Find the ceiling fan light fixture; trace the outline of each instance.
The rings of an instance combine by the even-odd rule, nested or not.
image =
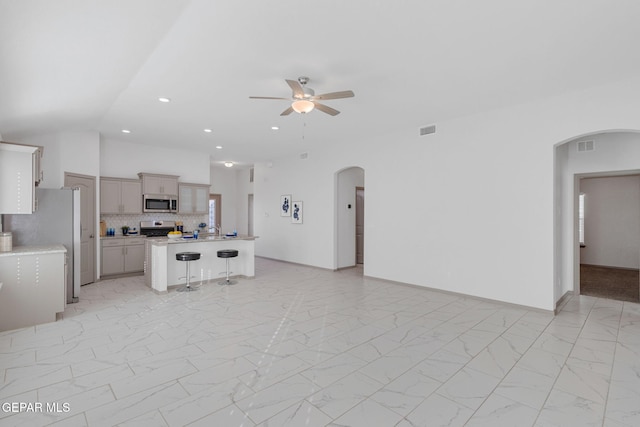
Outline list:
[[[292,109],[296,112],[302,114],[311,112],[314,108],[315,107],[314,103],[308,100],[301,99],[303,100],[298,100],[294,101],[291,105]]]

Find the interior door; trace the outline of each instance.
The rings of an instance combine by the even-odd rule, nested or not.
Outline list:
[[[364,264],[364,187],[356,187],[356,264]]]
[[[96,233],[95,196],[96,190],[95,177],[65,173],[65,187],[75,187],[80,189],[81,244],[81,284],[84,285],[95,281],[96,249],[96,242],[95,237]]]

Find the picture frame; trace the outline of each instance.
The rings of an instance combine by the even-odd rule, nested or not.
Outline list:
[[[303,222],[303,202],[301,201],[294,201],[291,205],[291,222],[294,224],[302,224]]]
[[[291,195],[289,194],[287,195],[282,195],[280,201],[280,216],[286,217],[291,216]]]

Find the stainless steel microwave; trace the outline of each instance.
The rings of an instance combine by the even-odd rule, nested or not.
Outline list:
[[[148,213],[177,213],[177,200],[176,196],[160,195],[146,194],[148,195],[143,195],[143,212]]]

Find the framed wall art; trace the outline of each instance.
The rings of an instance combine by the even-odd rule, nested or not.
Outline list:
[[[303,222],[303,202],[301,201],[294,201],[293,203],[292,201],[291,216],[291,222],[295,224],[302,224]]]
[[[280,215],[283,216],[291,216],[291,195],[283,195],[281,196],[280,207]]]

